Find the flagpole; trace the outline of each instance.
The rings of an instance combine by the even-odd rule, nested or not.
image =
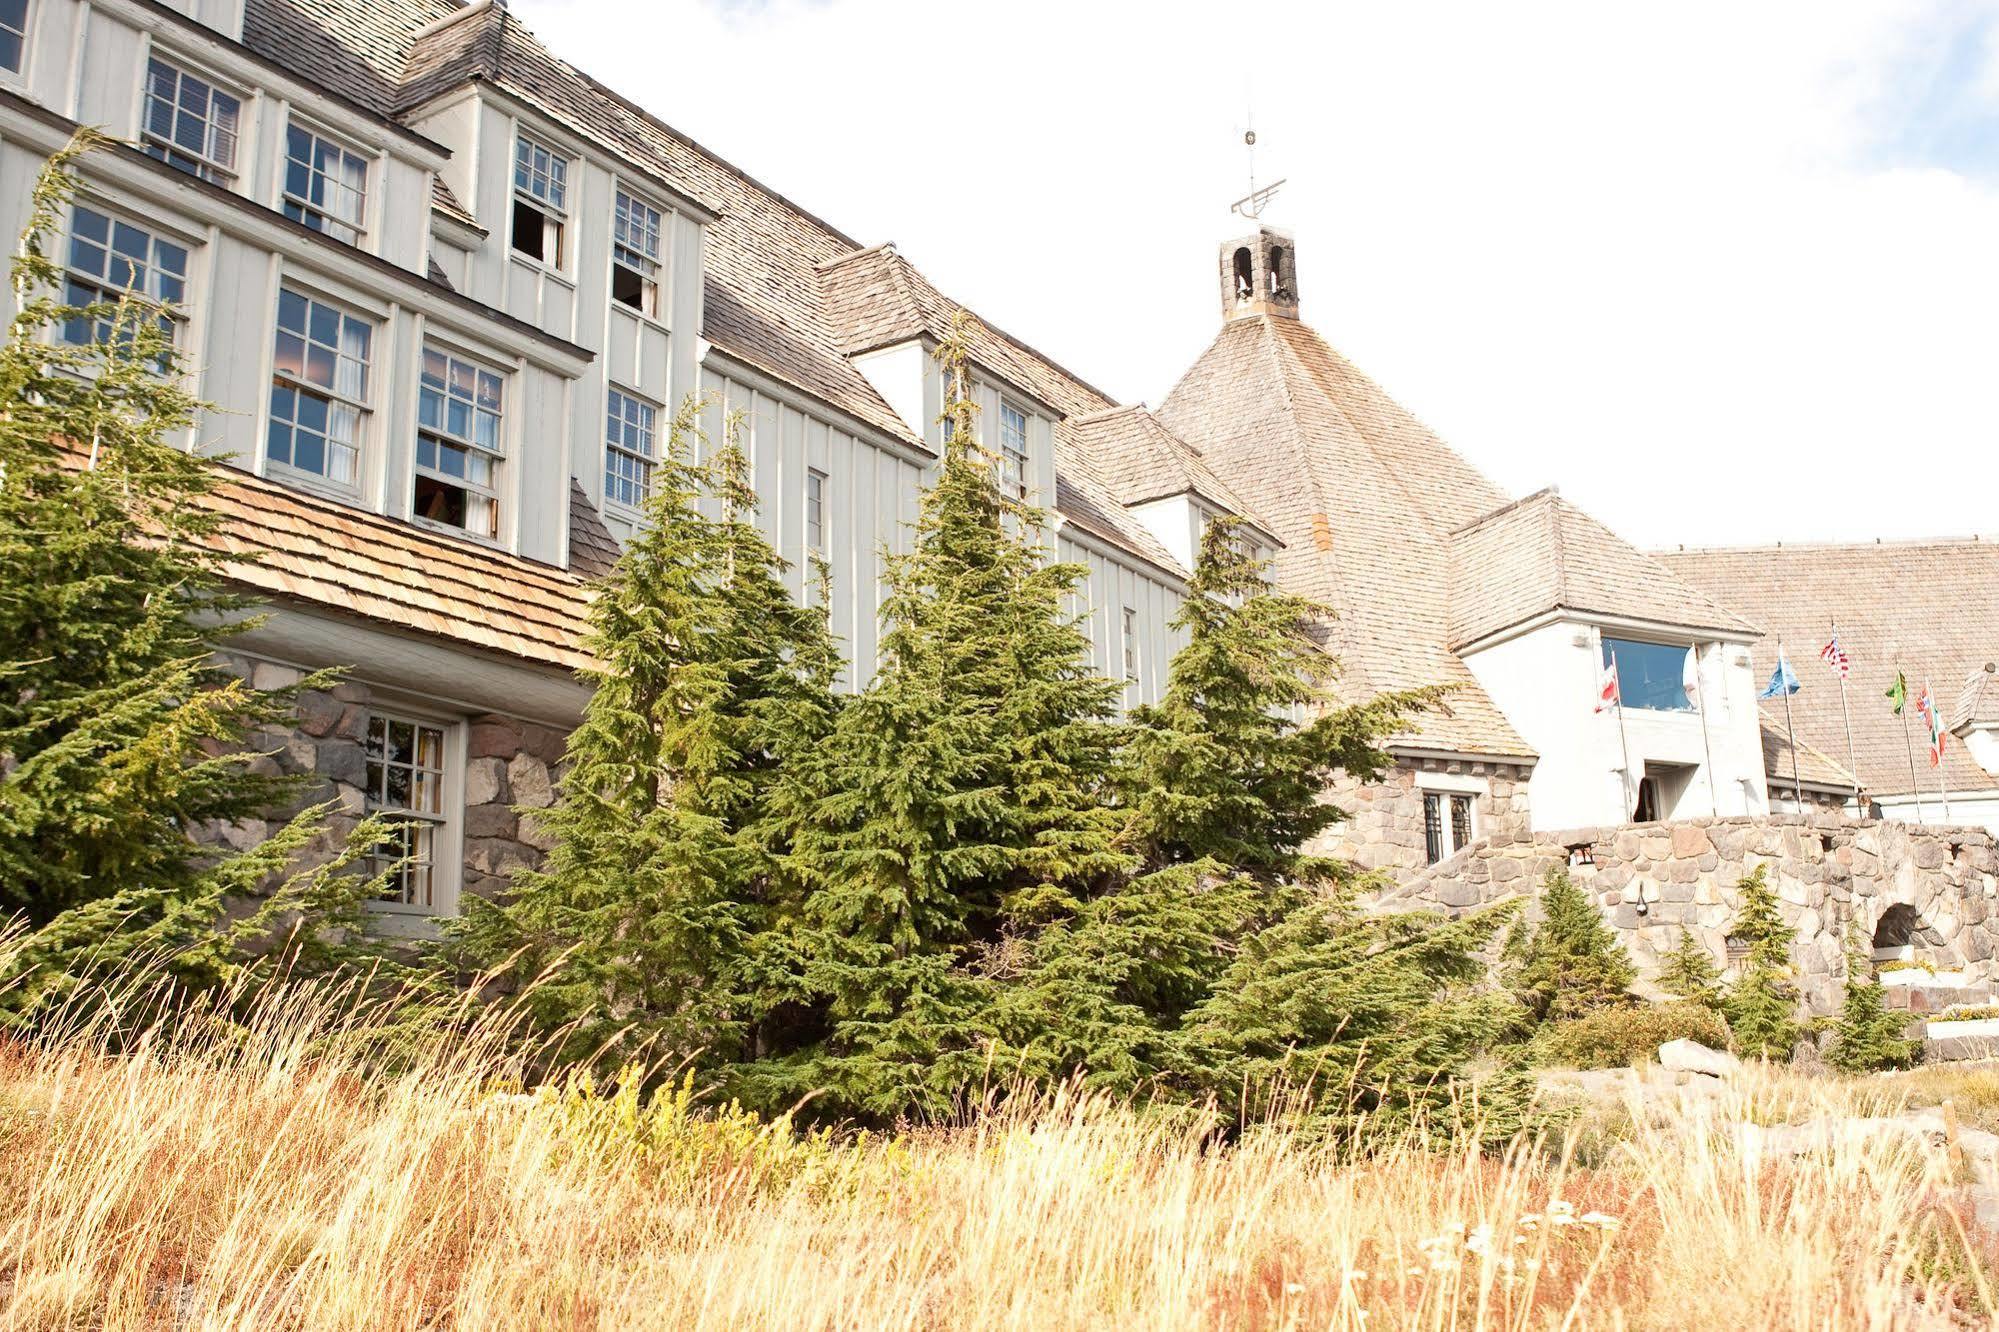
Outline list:
[[[1864,817],[1865,812],[1861,799],[1861,789],[1858,778],[1857,762],[1848,706],[1847,670],[1839,668],[1835,662],[1839,677],[1843,719],[1849,751],[1849,773],[1854,779],[1854,814],[1855,818]],[[1837,622],[1835,618],[1832,622],[1832,643],[1838,644]]]
[[[1905,741],[1905,748],[1911,780],[1911,790],[1916,802],[1919,826],[1925,822],[1921,791],[1916,766],[1913,760],[1913,749],[1907,721],[1906,689],[1904,685],[1904,705],[1896,711],[1901,718]]]
[[[1946,825],[1950,822],[1951,817],[1942,759],[1944,746],[1941,719],[1937,712],[1938,704],[1927,677],[1924,683],[1924,695],[1929,701],[1929,712],[1928,723],[1933,733],[1932,752],[1933,761],[1938,770],[1939,794],[1943,820]]]
[[[1698,643],[1690,642],[1690,652],[1694,668],[1694,696],[1698,715],[1700,719],[1710,792],[1712,817],[1719,818],[1718,790],[1704,703],[1704,689],[1702,681]]]
[[[1623,765],[1620,776],[1620,789],[1621,805],[1620,824],[1628,820],[1633,812],[1628,745],[1625,729],[1621,679],[1613,649],[1610,654],[1613,679],[1616,686],[1616,708]]]
[[[1790,698],[1793,690],[1786,688],[1782,690],[1785,703],[1787,742],[1791,750],[1793,763],[1794,794],[1799,815],[1805,814],[1799,771],[1798,752],[1795,739]],[[1789,684],[1783,677],[1788,668],[1787,658],[1783,645],[1783,640],[1779,637],[1779,686]]]

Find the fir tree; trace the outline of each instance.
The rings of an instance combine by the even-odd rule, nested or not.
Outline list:
[[[1767,1058],[1788,1058],[1801,1032],[1796,1018],[1797,992],[1792,982],[1789,949],[1795,932],[1783,923],[1775,894],[1767,885],[1767,866],[1761,865],[1736,883],[1743,903],[1731,929],[1732,936],[1746,942],[1749,951],[1742,970],[1722,999],[1722,1010],[1741,1054]]]
[[[1677,946],[1663,961],[1658,981],[1661,989],[1686,1001],[1710,1008],[1718,1006],[1721,974],[1708,949],[1702,945],[1691,929],[1683,928]]]
[[[679,1060],[700,1049],[711,1064],[739,1058],[753,1050],[757,1005],[748,955],[778,892],[784,837],[772,832],[780,770],[803,759],[828,733],[833,715],[832,661],[822,608],[797,605],[782,582],[783,564],[757,529],[734,420],[711,468],[691,463],[701,404],[692,398],[675,413],[662,459],[654,465],[645,523],[604,581],[591,607],[588,646],[599,665],[585,673],[594,688],[582,722],[569,738],[559,799],[536,817],[556,842],[543,869],[521,876],[509,901],[471,904],[459,936],[475,959],[505,965],[528,986],[525,1004],[544,1026],[567,1033],[567,1053],[617,1061],[640,1055]]]
[[[173,441],[191,429],[198,413],[172,342],[168,315],[138,292],[78,309],[60,303],[61,269],[48,252],[76,186],[69,168],[102,138],[82,130],[40,176],[11,280],[18,308],[0,352],[0,699],[0,909],[39,927],[7,1000],[16,1010],[73,990],[86,968],[143,952],[185,984],[221,983],[234,974],[249,936],[306,921],[294,945],[314,957],[326,955],[340,927],[356,924],[367,884],[340,872],[384,832],[369,822],[343,853],[322,832],[325,807],[305,809],[266,846],[240,856],[219,854],[211,836],[217,826],[298,804],[299,784],[257,775],[244,748],[253,732],[287,721],[296,690],[259,691],[213,667],[212,647],[255,623],[245,600],[228,589],[216,538],[222,519],[205,498],[221,483],[213,464]],[[333,854],[332,868],[296,871],[298,854]],[[255,896],[260,907],[229,924],[230,902]],[[74,327],[96,330],[81,346],[59,334]]]
[[[1129,863],[1113,842],[1120,818],[1105,796],[1118,734],[1109,721],[1118,688],[1090,671],[1087,639],[1065,607],[1084,571],[1048,558],[1042,513],[998,488],[994,459],[974,442],[967,367],[968,326],[962,314],[936,354],[947,385],[945,456],[921,503],[911,551],[889,560],[879,665],[871,686],[842,711],[817,776],[822,790],[790,862],[810,891],[794,934],[810,1008],[824,1036],[767,1061],[760,1071],[766,1099],[825,1087],[830,1107],[871,1115],[941,1110],[982,1075],[987,1058],[988,1012],[1019,944]]]
[[[1517,923],[1507,942],[1511,984],[1523,1004],[1539,1019],[1557,1021],[1581,1016],[1602,1008],[1630,1002],[1629,987],[1635,979],[1634,967],[1597,907],[1560,865],[1547,872],[1540,900],[1541,918],[1538,926]]]
[[[1911,1066],[1921,1052],[1921,1041],[1907,1038],[1908,1016],[1891,1012],[1886,1006],[1884,985],[1849,924],[1846,953],[1846,974],[1842,1007],[1833,1028],[1833,1038],[1826,1057],[1830,1063],[1844,1071],[1858,1073]]]

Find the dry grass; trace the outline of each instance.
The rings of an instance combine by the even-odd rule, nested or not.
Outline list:
[[[1765,1076],[1711,1103],[1695,1099],[1630,1118],[1623,1139],[1581,1167],[1544,1143],[1502,1156],[1405,1146],[1350,1156],[1271,1130],[1223,1147],[1197,1123],[1069,1095],[895,1138],[815,1139],[693,1111],[684,1096],[642,1108],[635,1094],[508,1094],[478,1034],[435,1048],[397,1075],[369,1073],[333,1039],[365,1019],[342,995],[304,991],[273,1005],[250,1040],[197,1039],[110,1054],[87,1023],[61,1041],[0,1049],[0,1323],[19,1328],[1167,1328],[1937,1327],[1987,1325],[1981,1238],[1967,1242],[1949,1167],[1938,1150],[1906,1136],[1844,1142],[1803,1161],[1763,1156],[1753,1121],[1847,1110],[1844,1085]]]

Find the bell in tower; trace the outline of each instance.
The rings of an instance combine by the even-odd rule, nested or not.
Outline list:
[[[1294,243],[1287,233],[1263,226],[1252,236],[1224,244],[1220,252],[1221,293],[1225,320],[1268,315],[1297,319],[1298,301]]]

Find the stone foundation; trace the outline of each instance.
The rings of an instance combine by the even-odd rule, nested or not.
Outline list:
[[[460,893],[490,896],[504,889],[515,869],[538,867],[551,841],[516,810],[551,806],[567,734],[559,730],[494,713],[456,719],[439,718],[463,730],[462,808],[455,812],[463,850]],[[332,800],[337,808],[315,850],[324,855],[337,848],[367,811],[365,736],[377,691],[365,684],[342,682],[329,689],[300,692],[291,726],[264,729],[250,736],[244,747],[260,754],[249,766],[266,775],[299,775],[308,779],[292,805],[269,820],[255,819],[209,828],[207,838],[241,850],[262,842],[277,822],[310,805]],[[215,665],[263,690],[297,685],[306,675],[296,668],[225,651],[216,655]],[[382,709],[400,716],[409,711],[385,700]]]
[[[1961,972],[1969,984],[1986,987],[1999,978],[1999,859],[1992,837],[1982,829],[1929,827],[1816,813],[1702,820],[1496,837],[1480,842],[1381,895],[1377,909],[1441,909],[1454,913],[1537,892],[1548,871],[1562,865],[1597,900],[1645,979],[1655,975],[1660,961],[1688,929],[1725,968],[1729,928],[1740,906],[1736,882],[1763,864],[1787,924],[1798,932],[1793,951],[1802,990],[1813,1013],[1836,1012],[1843,992],[1845,930],[1851,921],[1870,950],[1885,913],[1897,905],[1913,909],[1918,923],[1906,955],[1917,967]]]

